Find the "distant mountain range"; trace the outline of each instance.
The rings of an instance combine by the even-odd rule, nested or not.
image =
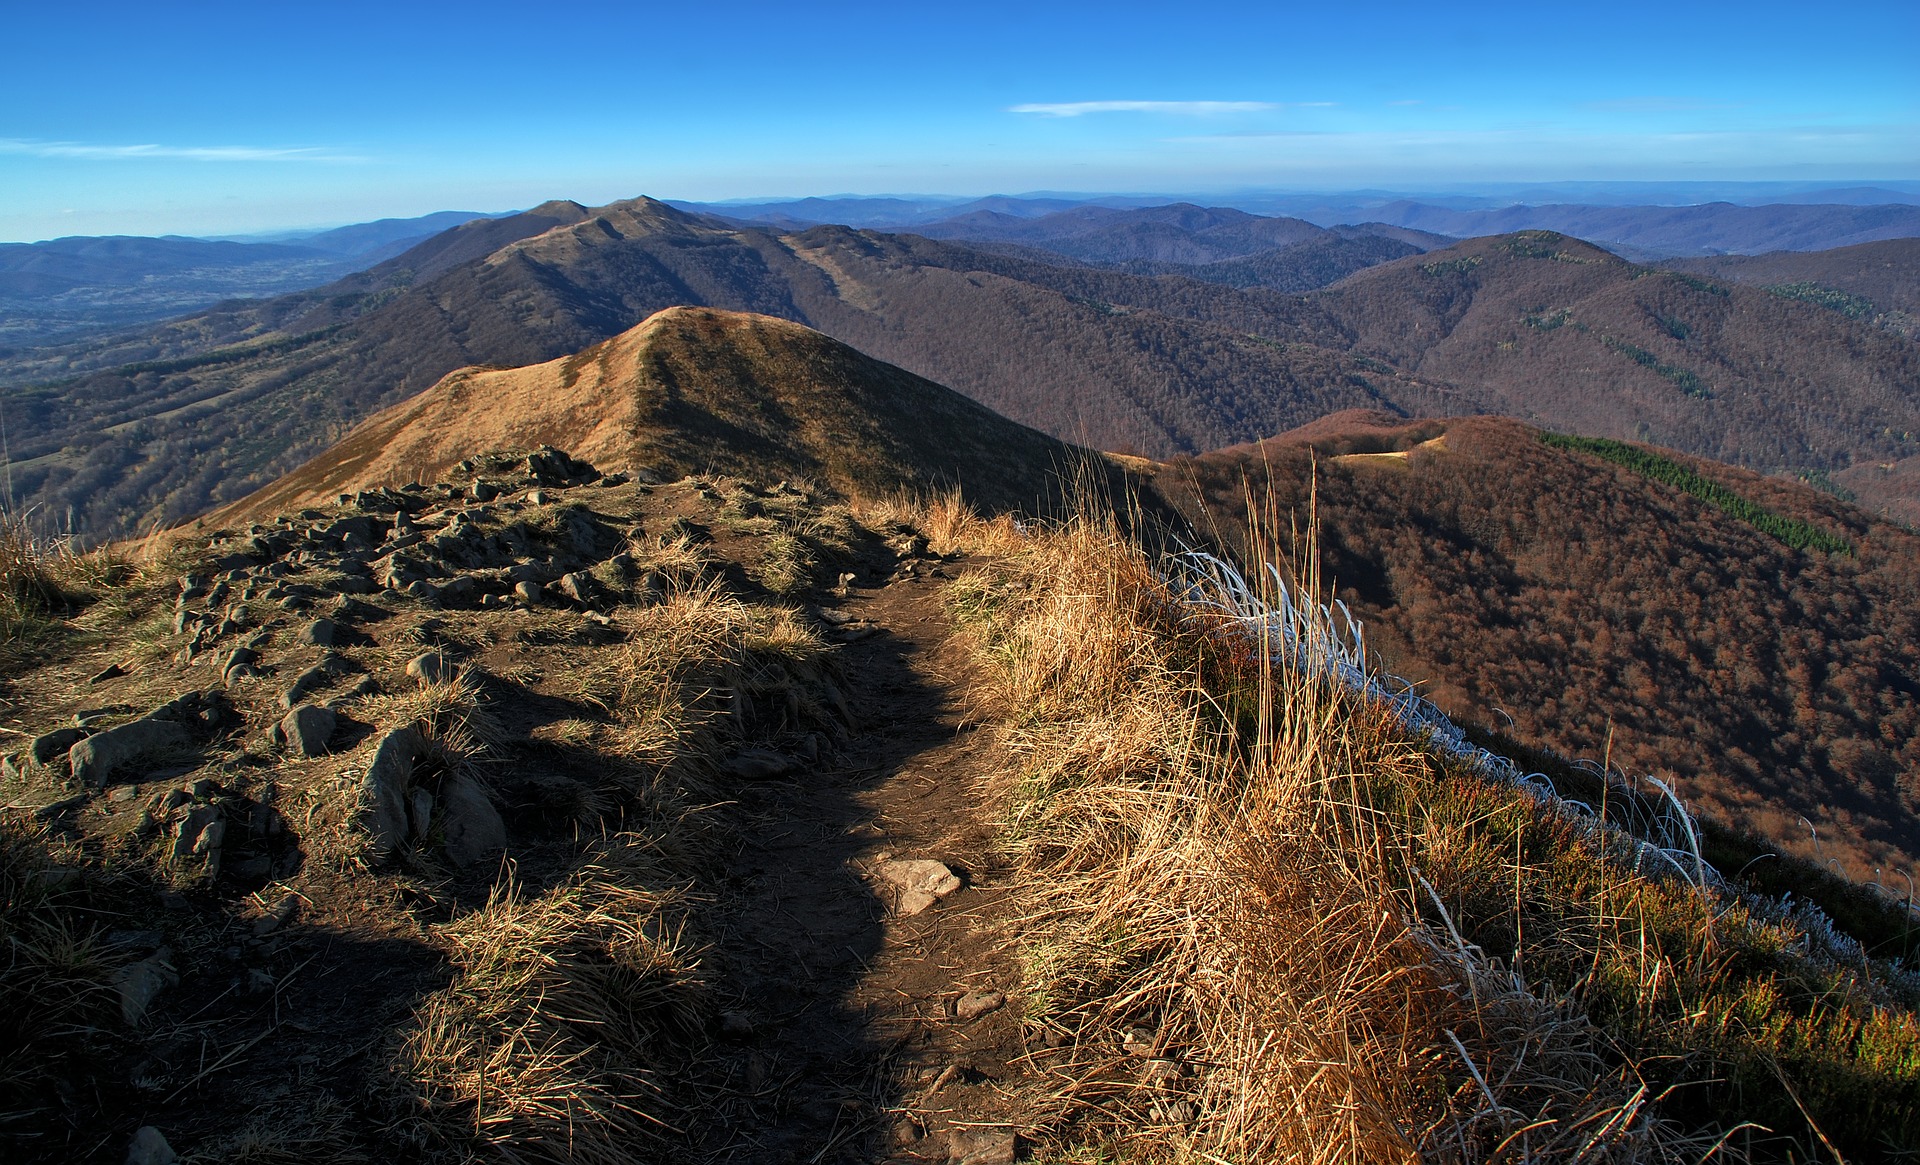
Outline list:
[[[1774,184],[1674,185],[1558,184],[1515,188],[1503,195],[1401,194],[1376,190],[1320,195],[1313,194],[1213,196],[1202,201],[1256,215],[1291,217],[1324,227],[1376,222],[1457,239],[1541,228],[1571,234],[1636,259],[1790,250],[1817,250],[1891,238],[1920,236],[1920,190],[1867,186],[1795,189]],[[968,201],[886,198],[815,198],[761,203],[673,204],[691,212],[786,229],[831,223],[886,230],[908,230],[941,238],[995,239],[1012,229],[1004,220],[1103,210],[1147,210],[1189,200],[1172,197],[997,197]]]
[[[219,309],[97,343],[22,353],[0,364],[9,392],[13,484],[18,497],[100,533],[187,517],[283,473],[364,418],[467,364],[537,364],[620,333],[659,310],[684,304],[755,312],[801,322],[1066,441],[1164,458],[1266,437],[1345,408],[1411,415],[1499,413],[1591,435],[1647,440],[1768,472],[1805,474],[1910,520],[1920,517],[1920,490],[1900,468],[1920,450],[1920,351],[1907,337],[1806,296],[1641,266],[1563,235],[1535,231],[1478,239],[1423,253],[1406,237],[1180,206],[1151,212],[1069,211],[1063,219],[986,223],[1027,240],[978,244],[828,226],[796,231],[754,228],[641,199],[593,209],[558,201],[512,217],[471,221],[324,288]],[[1189,277],[1224,264],[1279,263],[1302,247],[1336,250],[1352,243],[1401,254],[1306,295]],[[1045,246],[1077,246],[1089,259],[1066,259]],[[1187,274],[1142,274],[1092,263],[1101,262]],[[1275,244],[1247,258],[1216,257]]]
[[[201,239],[177,237],[71,237],[30,244],[0,244],[0,350],[59,342],[106,329],[124,327],[197,310],[224,299],[269,297],[320,285],[395,256],[424,239],[480,215],[470,212],[440,212],[413,219],[392,219],[323,231],[247,239]]]

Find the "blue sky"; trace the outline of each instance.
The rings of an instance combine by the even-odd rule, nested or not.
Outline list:
[[[1424,4],[766,4],[696,5],[154,4],[8,4],[6,69],[0,71],[0,241],[78,234],[235,233],[458,209],[505,210],[560,196],[594,204],[639,194],[696,199],[843,193],[1420,188],[1446,183],[1577,180],[1912,180],[1920,177],[1920,5],[1910,0],[1808,3]]]

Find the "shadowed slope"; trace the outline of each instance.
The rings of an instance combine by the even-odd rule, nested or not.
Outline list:
[[[803,326],[767,317],[699,308],[670,308],[619,336],[559,360],[513,369],[461,369],[432,388],[367,420],[333,448],[281,480],[211,517],[214,522],[264,515],[370,487],[432,479],[486,449],[555,445],[603,467],[642,466],[664,473],[717,472],[760,478],[808,476],[850,493],[957,484],[982,505],[1031,507],[1055,490],[1051,479],[1086,453],[1003,418],[943,387],[867,356]]]

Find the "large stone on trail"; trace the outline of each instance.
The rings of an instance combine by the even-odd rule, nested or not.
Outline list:
[[[79,728],[68,727],[53,730],[34,739],[30,750],[33,761],[40,765],[48,765],[86,737],[87,733]]]
[[[773,780],[790,773],[796,766],[792,758],[773,750],[758,748],[750,748],[742,751],[730,760],[727,767],[729,773],[744,780]]]
[[[104,785],[115,770],[149,753],[188,743],[187,729],[173,721],[148,717],[99,733],[73,744],[68,753],[73,777],[83,784]]]
[[[503,820],[480,783],[468,774],[455,772],[442,782],[438,804],[438,815],[446,854],[453,863],[463,867],[473,864],[488,854],[505,849],[507,838]]]
[[[555,589],[573,602],[583,606],[593,606],[603,593],[604,589],[598,580],[588,571],[578,571],[561,576],[555,585]]]
[[[303,628],[297,638],[298,642],[305,645],[326,647],[335,645],[340,639],[340,628],[330,619],[323,618],[315,620]]]
[[[183,861],[194,855],[209,852],[224,840],[224,828],[220,808],[210,805],[201,805],[191,808],[178,824],[172,855],[175,860]],[[209,834],[214,834],[211,842],[205,840]]]
[[[221,666],[222,682],[229,685],[238,679],[254,674],[254,664],[261,658],[258,651],[248,647],[237,647],[230,651]]]
[[[414,728],[403,728],[390,733],[380,740],[361,784],[355,822],[367,835],[374,855],[383,859],[392,856],[404,846],[409,836],[409,799],[415,762],[427,753],[427,743]]]
[[[122,967],[114,976],[114,983],[119,995],[123,1020],[130,1026],[136,1026],[142,1021],[153,1002],[163,990],[178,984],[179,977],[174,967],[170,948],[163,947],[152,956]]]
[[[877,877],[894,893],[896,913],[902,916],[917,915],[962,887],[962,882],[944,863],[930,859],[884,861],[876,870]]]
[[[427,652],[413,658],[406,666],[405,673],[425,687],[452,682],[457,674],[457,667],[439,652]]]
[[[304,757],[315,757],[324,755],[337,725],[337,714],[329,708],[313,705],[301,705],[291,710],[279,722],[274,731],[276,742]]]
[[[947,1159],[950,1165],[1013,1165],[1016,1158],[1016,1138],[1013,1130],[998,1128],[954,1128],[947,1133]]]
[[[125,1165],[177,1165],[179,1158],[159,1129],[153,1126],[143,1126],[136,1131],[129,1145]]]

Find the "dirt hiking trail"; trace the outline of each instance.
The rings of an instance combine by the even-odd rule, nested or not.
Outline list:
[[[1024,1044],[1016,999],[1017,969],[1003,947],[1012,927],[1011,904],[979,785],[997,761],[987,739],[966,717],[964,693],[972,661],[950,639],[941,578],[929,574],[850,594],[835,613],[872,632],[842,649],[856,729],[830,762],[800,782],[748,785],[743,843],[726,873],[734,904],[718,914],[725,1055],[715,1065],[724,1110],[704,1114],[700,1148],[715,1162],[949,1161],[977,1165],[1014,1160]],[[923,874],[913,863],[940,862],[954,877],[931,904],[895,883],[902,874]]]

